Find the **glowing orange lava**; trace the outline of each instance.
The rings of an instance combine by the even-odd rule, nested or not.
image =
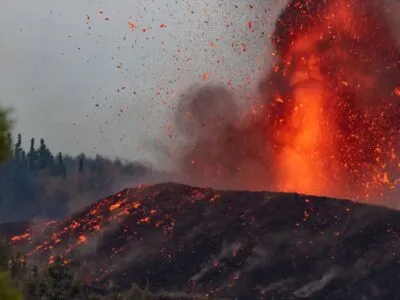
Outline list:
[[[271,137],[277,155],[275,163],[275,188],[284,191],[345,197],[359,198],[382,197],[387,191],[396,189],[399,182],[398,174],[399,162],[398,158],[399,126],[399,103],[395,91],[400,81],[400,56],[396,42],[391,36],[389,28],[378,2],[364,1],[304,1],[297,0],[291,2],[287,8],[279,18],[273,40],[276,46],[278,60],[273,67],[276,91],[267,120],[267,138]]]

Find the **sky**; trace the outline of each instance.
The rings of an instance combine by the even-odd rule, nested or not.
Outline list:
[[[179,94],[193,84],[218,83],[226,85],[230,81],[238,96],[253,91],[257,80],[264,74],[270,55],[268,37],[276,17],[287,1],[277,1],[159,0],[147,1],[137,0],[102,1],[88,0],[37,0],[33,1],[11,0],[0,0],[0,90],[0,105],[13,108],[14,133],[22,133],[25,147],[29,146],[30,137],[45,138],[47,144],[55,153],[59,151],[73,155],[84,153],[90,156],[97,154],[131,160],[155,160],[149,141],[155,140],[164,133]]]

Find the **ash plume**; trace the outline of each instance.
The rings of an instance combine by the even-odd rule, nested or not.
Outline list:
[[[181,135],[187,143],[180,153],[179,162],[181,169],[185,175],[184,180],[191,183],[229,188],[235,188],[238,184],[250,188],[250,186],[257,187],[257,181],[249,182],[245,185],[238,183],[242,180],[246,180],[240,176],[245,173],[247,175],[252,174],[264,177],[260,184],[267,175],[267,156],[264,150],[267,146],[267,141],[263,137],[263,130],[259,123],[251,126],[245,126],[239,121],[240,115],[236,102],[232,94],[222,86],[210,85],[197,88],[193,87],[181,97],[175,118],[175,123]]]
[[[273,55],[275,59],[268,74],[259,81],[259,102],[252,106],[247,114],[240,112],[232,95],[225,87],[216,85],[193,87],[182,96],[174,118],[177,134],[186,141],[177,154],[180,175],[179,180],[200,185],[250,190],[267,189],[361,199],[387,201],[396,191],[399,183],[400,77],[400,57],[399,44],[393,33],[388,9],[381,1],[365,0],[342,1],[292,0],[278,18],[271,41],[275,48]]]

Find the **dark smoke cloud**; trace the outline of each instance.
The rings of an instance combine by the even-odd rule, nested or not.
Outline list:
[[[231,93],[224,86],[212,85],[198,87],[193,87],[181,97],[175,116],[175,124],[181,137],[185,138],[186,144],[178,153],[180,170],[184,175],[182,179],[189,183],[225,188],[263,188],[268,175],[268,148],[267,141],[263,136],[264,132],[262,123],[253,114],[253,120],[241,118],[241,113],[236,101]],[[241,176],[252,176],[251,180]]]

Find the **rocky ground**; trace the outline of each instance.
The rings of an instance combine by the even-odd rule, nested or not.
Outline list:
[[[7,224],[0,225],[0,234],[10,236],[14,246],[24,251],[26,259],[37,262],[52,261],[56,255],[61,255],[65,263],[71,265],[91,287],[101,289],[110,278],[122,288],[129,288],[133,282],[141,284],[149,283],[153,290],[171,293],[207,295],[212,298],[243,299],[395,299],[400,292],[400,212],[381,207],[356,203],[350,201],[283,193],[235,191],[220,191],[167,183],[151,186],[142,186],[124,191],[97,202],[81,212],[60,222]]]

